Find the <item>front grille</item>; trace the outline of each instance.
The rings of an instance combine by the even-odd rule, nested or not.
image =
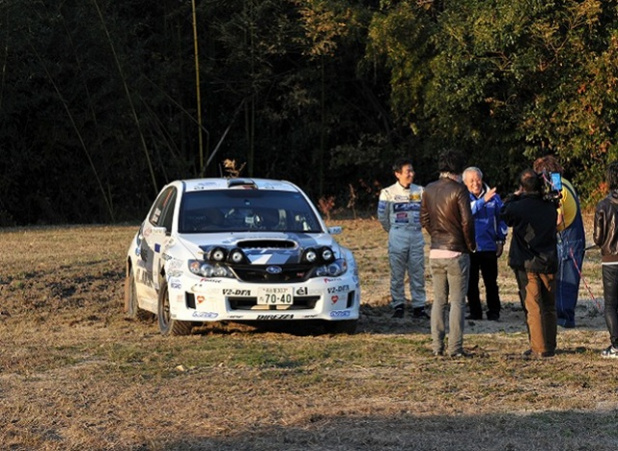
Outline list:
[[[262,305],[257,305],[257,297],[228,297],[228,302],[231,310],[299,310],[314,309],[317,302],[320,298],[320,296],[294,296],[292,305],[282,305],[278,306]]]
[[[282,272],[277,274],[271,274],[266,269],[272,265],[244,265],[230,267],[239,279],[244,282],[255,283],[289,283],[302,282],[307,280],[313,267],[309,265],[290,265],[280,266]]]

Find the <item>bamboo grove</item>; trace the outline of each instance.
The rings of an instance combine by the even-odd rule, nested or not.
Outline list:
[[[503,193],[513,190],[516,174],[540,154],[556,153],[587,204],[602,195],[605,164],[617,157],[618,109],[618,6],[616,1],[456,0],[121,0],[0,0],[0,225],[112,222],[140,219],[162,185],[176,178],[237,174],[291,180],[332,209],[373,210],[379,188],[392,180],[391,163],[400,156],[413,158],[419,184],[435,179],[435,156],[441,148],[452,146],[465,150],[471,163],[482,168],[489,183]]]

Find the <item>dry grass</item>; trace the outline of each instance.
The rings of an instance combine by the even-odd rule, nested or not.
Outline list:
[[[12,229],[0,232],[3,248],[0,254],[0,444],[2,449],[225,450],[484,449],[615,450],[618,446],[618,395],[616,362],[601,359],[598,352],[609,342],[603,319],[584,284],[581,288],[576,330],[559,329],[559,355],[547,361],[523,361],[519,355],[527,346],[527,338],[510,271],[503,265],[500,278],[504,310],[502,322],[478,322],[466,324],[465,348],[474,354],[471,359],[455,360],[431,356],[428,322],[413,319],[391,320],[389,308],[386,238],[375,220],[334,221],[345,227],[341,239],[353,248],[360,264],[364,306],[359,334],[352,336],[312,335],[301,330],[259,329],[230,325],[206,328],[201,334],[170,339],[159,336],[155,323],[126,322],[121,312],[123,285],[123,258],[135,227],[92,227]],[[584,266],[584,278],[599,303],[601,294],[598,251],[590,251]],[[426,285],[431,299],[431,278]]]

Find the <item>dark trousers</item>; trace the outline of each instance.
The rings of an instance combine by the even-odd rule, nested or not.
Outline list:
[[[618,349],[618,265],[602,265],[602,276],[603,286],[604,304],[605,318],[610,336],[611,343],[614,348]]]
[[[515,271],[520,296],[526,317],[531,350],[535,353],[555,352],[556,347],[557,323],[555,300],[556,279],[554,274],[547,274],[527,272],[521,269]]]
[[[482,309],[479,288],[479,271],[481,273],[485,287],[487,308],[487,317],[493,319],[499,318],[501,308],[497,281],[498,273],[498,259],[495,251],[483,251],[470,254],[470,271],[467,295],[470,316],[477,318],[482,318]]]

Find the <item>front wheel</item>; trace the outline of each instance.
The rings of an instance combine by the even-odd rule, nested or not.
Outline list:
[[[179,321],[171,318],[170,305],[167,281],[163,281],[161,284],[158,301],[158,321],[161,334],[165,336],[170,335],[176,336],[183,335],[190,335],[192,327],[192,322],[183,321]]]
[[[324,326],[327,333],[340,334],[348,334],[350,335],[355,333],[357,328],[358,320],[347,320],[345,321],[329,321],[325,322]]]

